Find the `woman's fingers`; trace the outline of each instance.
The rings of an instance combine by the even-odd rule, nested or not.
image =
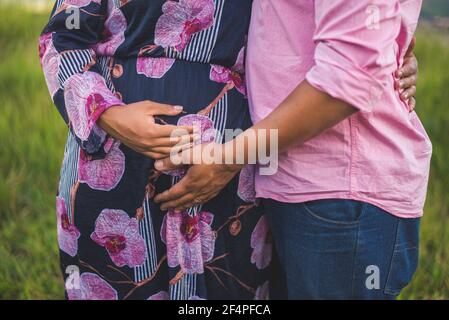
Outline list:
[[[194,133],[194,128],[190,126],[181,126],[169,125],[165,125],[154,124],[153,129],[151,133],[154,137],[178,137],[186,135],[190,135]]]
[[[185,109],[181,106],[175,106],[164,104],[157,103],[149,101],[145,101],[145,106],[146,106],[148,110],[148,114],[155,116],[160,115],[174,116],[180,114]]]
[[[156,138],[151,140],[150,142],[153,147],[177,147],[177,146],[181,147],[183,146],[192,144],[194,141],[194,135],[183,135],[185,136],[175,137],[170,137]]]

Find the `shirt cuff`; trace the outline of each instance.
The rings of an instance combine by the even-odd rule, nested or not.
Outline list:
[[[386,79],[381,78],[385,75],[374,76],[373,73],[363,69],[357,66],[346,58],[324,44],[319,44],[316,50],[315,57],[316,65],[306,74],[306,80],[314,87],[319,90],[327,93],[335,98],[346,102],[362,112],[371,112],[379,102],[386,88]]]

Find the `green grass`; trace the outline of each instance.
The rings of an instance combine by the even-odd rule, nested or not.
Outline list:
[[[67,129],[49,98],[37,57],[37,38],[49,14],[27,12],[19,9],[7,10],[0,6],[0,88],[0,299],[63,299],[63,284],[61,280],[58,261],[54,205],[54,200]],[[425,216],[422,223],[421,257],[420,266],[413,282],[402,295],[401,299],[436,299],[449,298],[449,200],[446,189],[449,184],[449,163],[447,159],[449,144],[449,112],[447,107],[449,99],[447,63],[449,59],[449,41],[427,29],[420,32],[416,51],[419,58],[421,71],[418,97],[418,111],[433,141],[435,150],[432,165],[432,174]]]

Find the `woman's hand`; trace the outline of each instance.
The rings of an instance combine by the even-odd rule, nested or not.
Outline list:
[[[416,105],[415,95],[416,93],[416,86],[418,79],[419,68],[418,67],[418,62],[413,52],[414,47],[416,42],[415,37],[411,43],[404,58],[403,66],[396,72],[396,79],[395,88],[401,92],[400,96],[403,101],[408,103],[411,112],[413,111]]]
[[[114,138],[136,151],[154,159],[161,159],[169,156],[175,146],[180,150],[190,147],[193,140],[193,127],[181,127],[170,125],[161,125],[156,123],[155,117],[159,115],[174,116],[178,115],[183,111],[183,107],[161,104],[149,101],[142,101],[122,106],[111,107],[102,114],[98,121],[99,126]]]

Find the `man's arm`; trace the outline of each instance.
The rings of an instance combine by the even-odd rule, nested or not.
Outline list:
[[[314,137],[348,117],[358,110],[369,113],[380,99],[384,90],[394,90],[387,87],[388,78],[392,76],[397,66],[394,46],[400,27],[398,0],[379,0],[374,8],[371,0],[315,0],[316,27],[314,39],[317,43],[315,54],[315,65],[308,73],[306,78],[273,113],[249,130],[270,129],[278,130],[278,144],[280,150],[285,150],[292,145],[304,142]],[[206,201],[219,192],[220,188],[228,183],[241,167],[240,165],[197,165],[190,168],[187,176],[170,190],[157,196],[155,200],[163,203],[161,209],[177,208],[182,209]],[[245,155],[256,154],[259,143],[249,143],[247,138],[254,135],[247,131],[225,146],[226,149],[234,149],[243,141]],[[369,13],[376,13],[371,22]],[[220,183],[210,181],[222,181]]]

